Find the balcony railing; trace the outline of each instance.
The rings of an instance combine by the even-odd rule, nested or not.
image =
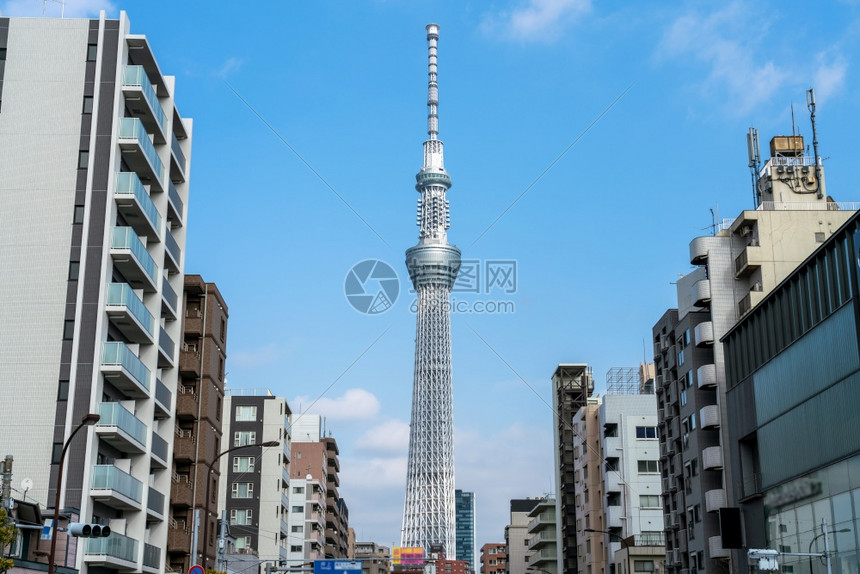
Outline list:
[[[172,318],[174,321],[178,316],[178,296],[176,292],[169,283],[166,277],[163,277],[162,282],[162,293],[163,303],[162,307]]]
[[[184,177],[186,169],[186,159],[179,142],[175,135],[176,134],[171,134],[171,150],[183,177]]]
[[[830,201],[812,202],[780,202],[764,201],[758,206],[756,210],[765,211],[852,211],[860,210],[860,202],[834,202]]]
[[[148,135],[143,124],[139,118],[120,118],[119,135],[119,140],[135,140],[146,159],[152,175],[159,190],[163,189],[164,173],[164,167],[153,144]]]
[[[167,127],[167,118],[159,102],[156,92],[142,66],[126,66],[123,77],[123,86],[140,86],[143,95],[148,104],[155,121],[159,127],[162,135],[166,133]]]
[[[95,465],[93,469],[93,475],[92,490],[110,490],[136,502],[140,503],[142,499],[142,483],[138,480],[120,469],[112,465]]]
[[[158,269],[157,265],[148,252],[144,245],[131,227],[115,227],[112,234],[111,249],[120,250],[127,250],[131,253],[140,269],[148,281],[143,281],[141,287],[152,292],[155,291]],[[138,272],[132,268],[124,267],[119,267],[129,279],[137,279],[136,275]],[[120,266],[120,261],[114,262]]]
[[[136,562],[137,558],[137,540],[112,532],[108,538],[91,538],[86,540],[86,555],[98,555],[116,558],[128,562]]]
[[[148,491],[147,509],[160,515],[164,515],[165,499],[165,495],[153,488],[149,486]]]
[[[152,452],[153,456],[157,457],[166,464],[168,462],[168,458],[167,454],[168,450],[168,443],[159,435],[153,431],[152,436]]]
[[[99,411],[100,419],[95,428],[104,427],[116,427],[138,443],[139,447],[145,450],[146,444],[146,435],[147,429],[146,425],[133,414],[117,402],[104,402],[99,404]]]
[[[162,226],[162,218],[136,173],[132,172],[117,172],[115,186],[115,196],[120,207],[124,205],[133,205],[130,200],[134,201],[149,224],[145,234],[152,239],[159,239]]]
[[[158,570],[160,568],[161,560],[161,549],[158,547],[145,543],[144,542],[143,562],[143,566],[146,567]]]
[[[181,198],[172,181],[168,181],[168,218],[177,223],[177,225],[181,226],[183,217],[184,203]]]
[[[164,366],[173,366],[175,362],[175,343],[169,336],[163,327],[159,327],[159,339],[158,343],[159,351],[161,355],[169,365]]]
[[[131,286],[125,283],[112,283],[108,286],[107,301],[107,306],[112,307],[125,307],[130,315],[140,324],[148,337],[148,342],[151,342],[154,335],[154,318],[140,298],[135,293]],[[125,332],[128,337],[133,338],[136,330],[129,327],[123,330],[123,325],[118,325],[119,328]]]
[[[156,409],[155,418],[165,418],[170,415],[172,393],[162,381],[156,378],[155,393],[155,398],[157,410]],[[164,416],[159,416],[160,413]]]
[[[103,369],[107,377],[112,378],[112,382],[128,395],[133,397],[148,396],[150,392],[150,382],[151,372],[129,348],[122,342],[104,342],[102,357],[102,367],[121,367],[121,371],[112,376],[106,373],[113,373],[111,369]],[[123,384],[124,380],[139,387],[138,391],[129,385]],[[114,382],[113,378],[120,379]]]
[[[165,244],[168,257],[165,258],[165,267],[169,270],[175,272],[179,271],[181,263],[181,249],[170,231],[165,233]]]

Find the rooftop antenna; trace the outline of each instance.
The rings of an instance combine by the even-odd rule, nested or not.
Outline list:
[[[815,100],[814,89],[810,88],[806,93],[807,101],[807,106],[809,110],[812,128],[813,140],[813,148],[815,167],[815,172],[817,191],[817,198],[822,200],[823,194],[821,188],[821,174],[820,159],[818,149],[818,144],[815,119]]]
[[[712,231],[712,235],[715,236],[716,234],[716,225],[714,211],[712,208],[709,208],[712,218],[712,225],[711,227]]]
[[[792,102],[790,106],[791,111],[792,125],[792,137],[796,136],[795,121],[793,102]],[[792,147],[793,149],[793,145],[792,143]]]
[[[760,191],[758,187],[758,175],[760,172],[761,161],[757,128],[751,127],[747,135],[747,139],[749,166],[752,180],[754,207],[757,208],[761,201]],[[793,108],[792,115],[793,117]]]

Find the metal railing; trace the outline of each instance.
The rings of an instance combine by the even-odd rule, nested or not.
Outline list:
[[[146,307],[142,300],[137,296],[130,285],[123,283],[112,283],[108,286],[107,301],[108,306],[125,306],[144,328],[151,338],[154,334],[153,330],[155,321],[153,316]]]
[[[785,202],[763,201],[756,209],[760,211],[853,211],[860,210],[860,202],[834,202],[830,201],[814,202]]]

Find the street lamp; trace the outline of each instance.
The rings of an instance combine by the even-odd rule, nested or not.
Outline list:
[[[831,533],[846,533],[852,530],[849,528],[845,528],[835,531],[825,531],[819,534],[812,539],[809,545],[808,551],[809,557],[809,566],[810,574],[812,574],[813,570],[812,563],[812,548],[815,542],[821,537]]]
[[[211,483],[210,478],[214,464],[223,456],[234,451],[247,448],[262,447],[274,447],[279,445],[280,441],[268,441],[263,443],[234,446],[225,450],[220,453],[208,464],[206,478],[205,510],[203,536],[203,546],[202,567],[205,573],[207,564],[208,552],[208,526],[209,522],[208,518],[210,499],[210,487]]]
[[[630,567],[630,553],[629,546],[626,539],[615,533],[607,530],[600,530],[587,528],[583,531],[591,533],[602,533],[606,534],[610,536],[615,536],[619,540],[622,549],[627,549],[627,555],[626,559],[627,565],[627,574],[632,574]]]
[[[90,413],[85,415],[79,424],[71,433],[65,442],[61,452],[58,467],[54,513],[51,534],[51,547],[49,557],[48,574],[54,574],[56,543],[56,536],[58,527],[60,504],[64,465],[64,461],[67,450],[73,438],[79,430],[85,426],[94,424],[100,420],[100,415],[96,413]]]

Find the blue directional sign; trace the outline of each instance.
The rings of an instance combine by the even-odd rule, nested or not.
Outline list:
[[[362,569],[360,561],[338,560],[314,560],[314,574],[361,574]]]

